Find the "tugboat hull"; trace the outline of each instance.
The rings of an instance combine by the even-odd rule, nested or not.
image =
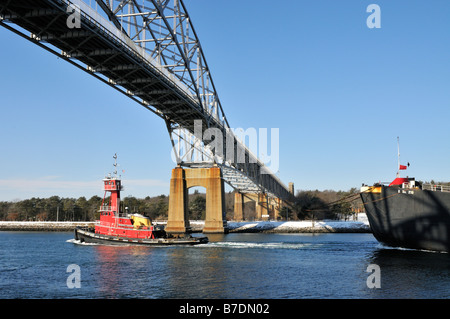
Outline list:
[[[161,238],[149,239],[131,238],[115,236],[111,236],[102,234],[98,234],[89,230],[76,227],[74,237],[81,242],[101,244],[114,245],[133,245],[156,246],[181,245],[193,245],[204,244],[208,243],[208,237],[175,237]]]

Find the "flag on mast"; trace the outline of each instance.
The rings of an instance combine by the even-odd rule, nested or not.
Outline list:
[[[409,161],[407,164],[408,165],[401,165],[400,162],[400,154],[399,141],[399,137],[397,137],[398,154],[398,164],[399,170],[406,170],[410,165]]]

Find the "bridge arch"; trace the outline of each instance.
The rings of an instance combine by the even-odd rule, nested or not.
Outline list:
[[[189,220],[205,220],[206,216],[206,188],[199,186],[195,186],[188,188],[188,212]]]

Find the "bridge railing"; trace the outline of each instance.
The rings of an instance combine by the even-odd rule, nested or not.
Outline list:
[[[423,190],[437,191],[444,192],[450,192],[450,186],[446,185],[442,185],[428,184],[423,184],[422,187]]]
[[[96,27],[118,40],[129,49],[133,51],[137,55],[145,62],[154,69],[158,70],[160,74],[164,76],[168,79],[187,95],[186,96],[195,104],[198,104],[195,98],[193,98],[192,94],[184,83],[179,80],[167,70],[155,59],[148,54],[143,47],[140,47],[125,34],[99,13],[82,0],[62,0],[69,5],[74,5],[79,7],[81,12],[80,12],[87,20],[96,25]]]

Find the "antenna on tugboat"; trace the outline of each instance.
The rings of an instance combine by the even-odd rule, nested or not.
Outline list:
[[[116,178],[117,176],[117,164],[118,166],[117,161],[117,154],[115,153],[113,157],[114,161],[114,162],[113,166],[115,167],[113,174],[114,174]]]

